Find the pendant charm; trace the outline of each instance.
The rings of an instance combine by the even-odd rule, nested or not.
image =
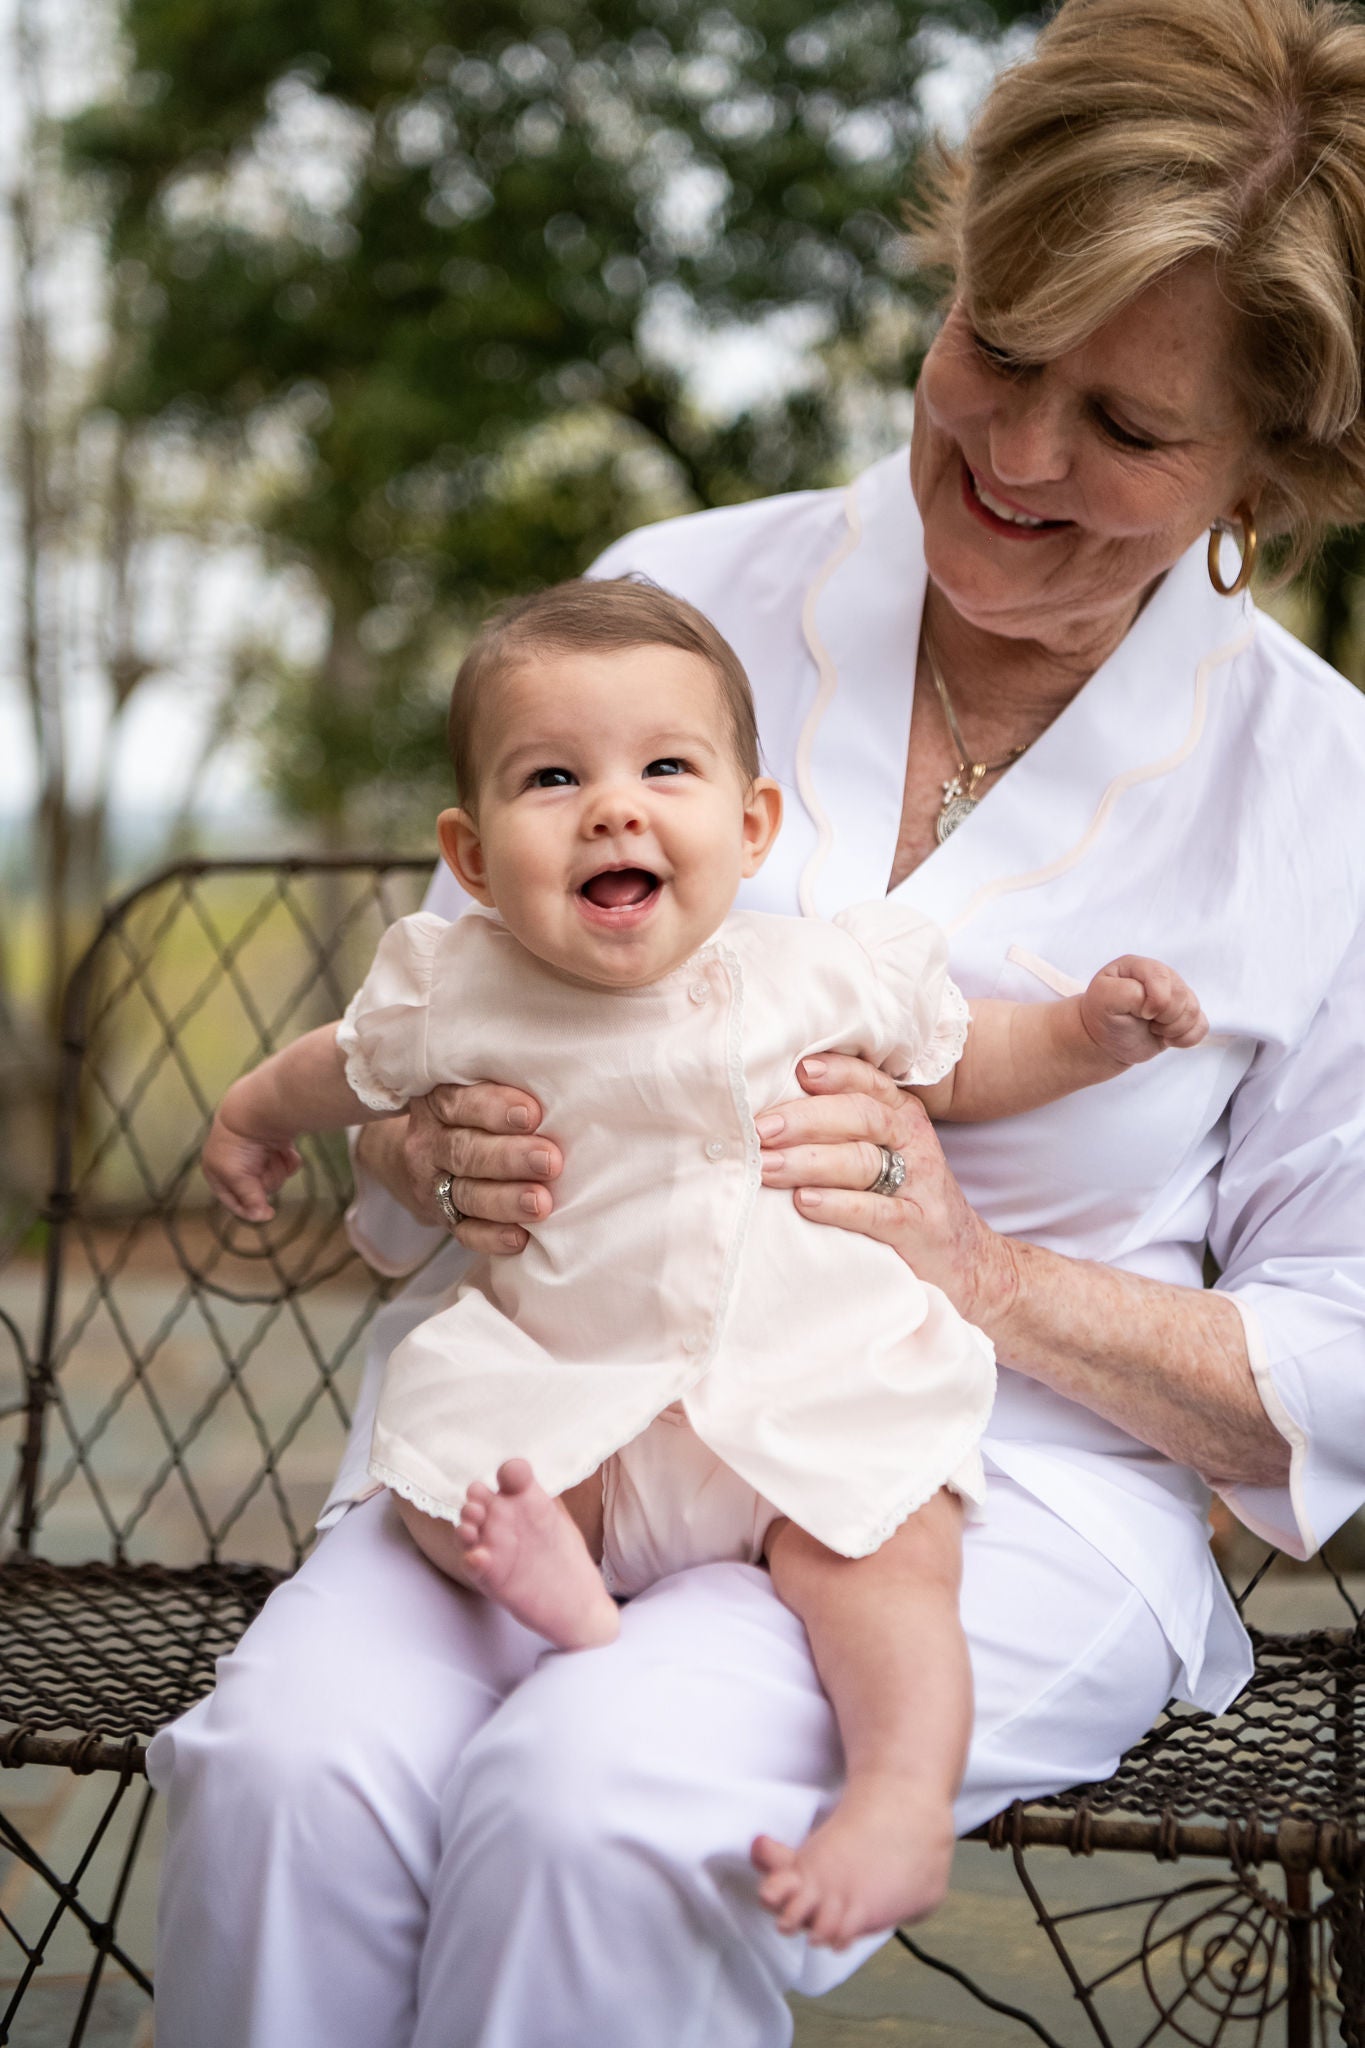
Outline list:
[[[960,773],[942,783],[943,799],[936,821],[936,834],[938,843],[943,844],[951,834],[976,807],[978,800],[973,793],[981,776],[980,769],[973,769],[968,788],[964,791]]]
[[[936,821],[936,835],[941,845],[977,807],[977,803],[950,786],[945,789],[945,797]]]

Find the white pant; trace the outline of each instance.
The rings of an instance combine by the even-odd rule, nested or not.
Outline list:
[[[762,1569],[726,1562],[663,1579],[624,1608],[619,1641],[591,1652],[556,1653],[492,1606],[451,1586],[412,1547],[384,1497],[349,1512],[220,1664],[217,1690],[152,1743],[148,1773],[170,1800],[157,1970],[157,2048],[717,2048],[778,2048],[792,2037],[786,1991],[825,1992],[878,1946],[877,1940],[838,1956],[779,1933],[758,1903],[747,1851],[755,1833],[799,1841],[840,1785],[840,1743],[799,1622],[779,1603]],[[967,1529],[963,1613],[975,1672],[976,1726],[957,1820],[966,1831],[1011,1801],[1107,1774],[1168,1698],[1176,1663],[1147,1605],[1098,1553],[1008,1479],[993,1480],[987,1521]]]

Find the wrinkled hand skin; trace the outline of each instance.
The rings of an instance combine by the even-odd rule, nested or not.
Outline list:
[[[1265,1411],[1250,1364],[1244,1326],[1233,1300],[1218,1291],[1170,1284],[996,1234],[976,1214],[957,1185],[922,1105],[865,1062],[832,1053],[804,1064],[797,1077],[810,1093],[758,1118],[767,1186],[792,1189],[797,1208],[814,1223],[856,1230],[892,1245],[923,1279],[937,1284],[963,1316],[983,1330],[1012,1368],[1088,1408],[1218,1485],[1280,1486],[1286,1482],[1291,1450]],[[882,1144],[901,1151],[907,1166],[905,1185],[895,1198],[868,1194]]]
[[[527,1243],[527,1226],[544,1220],[554,1207],[550,1184],[562,1171],[562,1154],[553,1140],[539,1135],[540,1109],[532,1096],[487,1082],[464,1087],[444,1086],[410,1104],[408,1116],[365,1127],[357,1144],[361,1165],[423,1224],[448,1227],[433,1192],[438,1178],[452,1174],[451,1200],[465,1219],[453,1235],[469,1250],[482,1255],[513,1256]]]
[[[813,1092],[759,1117],[765,1186],[793,1188],[798,1209],[815,1220],[864,1233],[893,1246],[922,1279],[939,1287],[965,1318],[987,1329],[1009,1308],[1016,1286],[1012,1245],[992,1231],[971,1207],[950,1170],[925,1107],[874,1066],[846,1055],[831,1054],[803,1063],[797,1078]],[[904,1185],[895,1198],[867,1192],[881,1169],[881,1146],[900,1152],[907,1163]]]

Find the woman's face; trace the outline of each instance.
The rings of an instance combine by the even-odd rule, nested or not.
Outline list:
[[[955,302],[924,364],[916,395],[911,457],[912,487],[924,521],[929,574],[960,616],[986,631],[1073,653],[1121,638],[1147,589],[1215,519],[1258,492],[1254,461],[1227,370],[1235,342],[1234,320],[1209,267],[1191,264],[1149,288],[1075,349],[1050,361],[1018,368],[981,344],[962,299]]]

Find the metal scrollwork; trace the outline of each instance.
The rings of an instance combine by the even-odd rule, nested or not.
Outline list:
[[[1252,1879],[1235,1884],[1211,1879],[1186,1886],[1164,1898],[1147,1919],[1140,1952],[1142,1976],[1153,2005],[1167,2028],[1198,2048],[1206,2048],[1210,2030],[1195,2015],[1207,2016],[1216,2026],[1251,2023],[1259,2028],[1287,2000],[1289,1983],[1284,1946],[1286,1909]]]

